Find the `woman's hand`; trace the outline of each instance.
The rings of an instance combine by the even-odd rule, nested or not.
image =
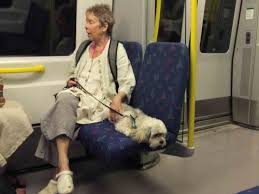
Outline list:
[[[74,79],[69,79],[67,82],[67,86],[68,88],[72,87],[77,86],[77,81]]]
[[[122,104],[122,100],[120,96],[118,95],[116,95],[113,99],[110,106],[112,106],[110,107],[118,112],[121,112]],[[119,118],[120,115],[115,112],[111,110],[110,111],[110,118],[112,122],[117,122]]]
[[[121,114],[122,110],[122,103],[125,99],[126,98],[126,94],[124,92],[120,92],[112,99],[111,106],[110,104],[111,108],[112,108],[118,112],[120,112]],[[110,111],[110,118],[112,122],[117,122],[120,116],[119,114],[111,110]]]

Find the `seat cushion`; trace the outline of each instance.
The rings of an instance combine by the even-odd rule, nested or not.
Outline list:
[[[141,144],[135,142],[129,138],[122,134],[116,131],[113,124],[107,120],[96,123],[91,124],[81,125],[79,133],[79,138],[81,142],[91,154],[93,154],[100,159],[104,159],[108,163],[119,163],[124,162],[133,157],[137,154],[141,152],[152,151],[156,151],[149,148],[149,146],[143,143]],[[168,133],[167,138],[167,144],[168,146],[171,142],[175,142],[176,136],[172,133]]]

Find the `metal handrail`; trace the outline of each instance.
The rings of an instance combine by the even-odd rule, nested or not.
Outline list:
[[[0,67],[0,74],[5,74],[18,73],[22,73],[37,72],[43,72],[45,71],[45,67],[42,65],[34,65],[36,66],[28,67]]]
[[[190,149],[194,149],[194,138],[195,118],[195,109],[196,89],[196,75],[197,55],[197,0],[191,0],[191,31],[190,50],[190,59],[191,63],[190,68],[190,72],[189,91],[189,101],[190,101],[189,105],[189,109],[188,116],[189,114],[188,125],[188,148]]]

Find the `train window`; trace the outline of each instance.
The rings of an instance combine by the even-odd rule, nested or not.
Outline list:
[[[184,2],[183,0],[163,0],[162,2],[161,9],[161,13],[159,29],[158,36],[158,41],[163,42],[180,42],[181,40],[182,22],[183,20]]]
[[[76,17],[76,0],[23,0],[12,0],[15,1],[12,6],[15,9],[9,9],[1,8],[0,11],[1,18],[0,19],[0,56],[52,56],[63,55],[63,56],[71,54],[75,48]]]
[[[235,9],[236,0],[207,0],[206,2],[203,23],[202,34],[201,38],[200,47],[201,52],[206,53],[224,53],[228,51],[231,37],[231,32],[232,28]]]
[[[11,7],[12,3],[12,0],[1,0],[0,3],[0,8],[7,8]]]

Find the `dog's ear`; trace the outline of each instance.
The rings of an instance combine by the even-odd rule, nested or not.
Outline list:
[[[158,128],[157,128],[160,134],[161,133],[167,133],[167,129],[163,121],[159,120],[158,124]]]
[[[153,125],[151,129],[151,137],[156,136],[154,135],[161,134],[159,135],[164,134],[164,136],[167,132],[167,129],[164,123],[160,120],[156,119],[155,121],[154,119]]]
[[[131,136],[133,140],[139,143],[148,142],[148,137],[147,130],[144,130],[139,129],[135,130],[134,132],[132,132],[130,136]]]

